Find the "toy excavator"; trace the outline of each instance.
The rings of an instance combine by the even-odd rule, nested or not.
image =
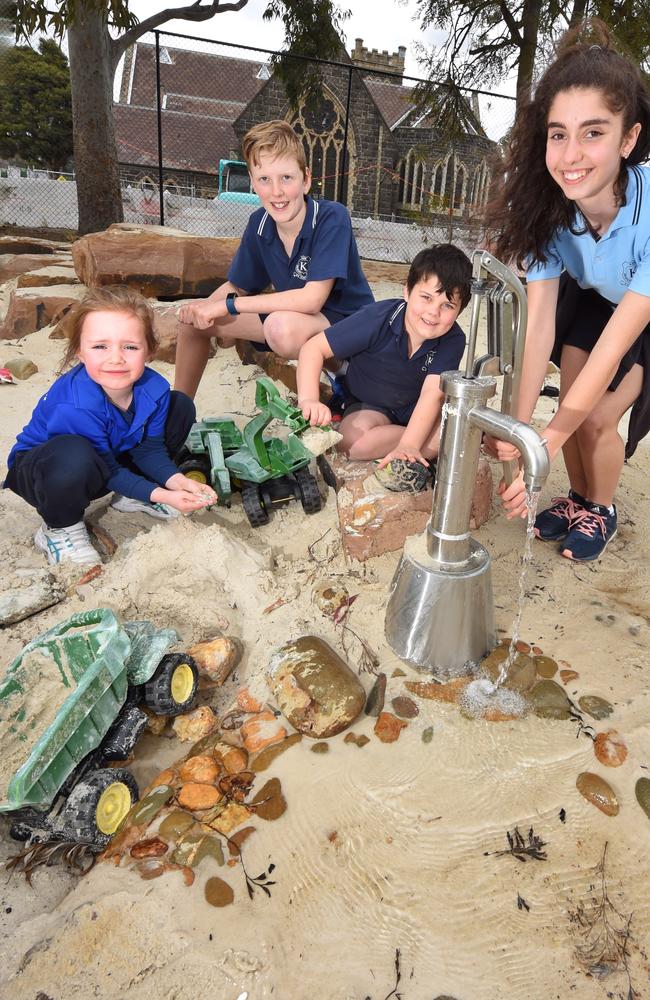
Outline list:
[[[307,468],[314,455],[301,442],[298,436],[310,426],[300,410],[284,400],[270,379],[263,377],[256,380],[255,404],[259,411],[241,431],[231,419],[209,417],[193,425],[182,452],[177,461],[180,471],[192,479],[212,485],[218,496],[218,505],[230,507],[233,486],[241,490],[243,507],[251,526],[257,527],[268,523],[271,509],[299,499],[306,514],[318,513],[322,504],[317,480]],[[285,439],[264,436],[264,430],[273,419],[281,420],[291,432]]]

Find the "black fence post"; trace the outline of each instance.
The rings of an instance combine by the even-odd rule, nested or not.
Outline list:
[[[159,211],[161,227],[165,225],[164,214],[163,164],[162,141],[161,89],[160,76],[160,54],[159,31],[155,29],[156,80],[157,108],[157,134],[158,156]]]
[[[348,69],[348,81],[345,116],[345,122],[343,142],[341,166],[339,184],[338,201],[344,203],[344,188],[347,169],[348,151],[348,136],[351,98],[352,78],[352,66],[350,65]]]

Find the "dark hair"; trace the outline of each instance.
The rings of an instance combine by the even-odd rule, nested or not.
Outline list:
[[[419,252],[411,263],[406,283],[408,291],[411,292],[415,285],[435,275],[447,297],[451,302],[456,291],[460,295],[462,309],[467,305],[471,296],[472,264],[466,254],[453,244],[439,244],[427,248]]]
[[[91,312],[105,311],[123,312],[133,315],[141,321],[148,351],[151,356],[156,351],[158,344],[153,325],[153,312],[147,300],[139,293],[127,287],[117,286],[105,286],[88,289],[82,300],[72,307],[63,320],[62,327],[68,343],[61,365],[61,372],[74,361],[79,350],[84,321]]]
[[[609,29],[602,21],[591,17],[563,36],[558,46],[556,57],[537,84],[533,98],[519,109],[509,139],[504,158],[496,168],[486,215],[488,240],[496,256],[506,262],[516,261],[522,267],[528,257],[545,263],[547,246],[557,229],[570,229],[576,224],[576,205],[563,194],[546,167],[547,122],[551,105],[557,94],[572,89],[597,89],[612,113],[622,114],[623,136],[638,122],[641,128],[636,144],[626,160],[621,159],[620,171],[614,187],[617,204],[624,205],[627,180],[627,164],[633,165],[645,161],[650,151],[650,96],[638,68],[627,58],[615,51]]]

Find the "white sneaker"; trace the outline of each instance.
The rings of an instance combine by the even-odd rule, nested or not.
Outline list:
[[[126,513],[145,513],[152,517],[163,520],[171,520],[178,517],[179,513],[176,509],[164,504],[147,502],[136,499],[123,496],[115,493],[110,505],[115,510]]]
[[[34,543],[37,548],[45,553],[50,564],[56,564],[67,561],[83,564],[99,564],[101,560],[99,554],[93,547],[85,524],[83,520],[70,526],[58,529],[49,527],[43,523],[34,536]]]

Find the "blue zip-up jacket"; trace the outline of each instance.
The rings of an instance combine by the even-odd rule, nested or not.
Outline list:
[[[134,416],[130,425],[118,408],[109,400],[102,388],[89,377],[83,364],[79,364],[56,380],[37,404],[29,422],[18,436],[8,458],[8,468],[13,465],[17,453],[29,450],[59,435],[70,434],[85,437],[107,464],[110,474],[106,484],[107,489],[144,501],[149,501],[151,492],[179,471],[167,454],[164,442],[164,434],[169,405],[170,389],[168,382],[158,373],[147,367],[133,387],[133,402]],[[140,476],[120,464],[127,454],[144,476]]]

